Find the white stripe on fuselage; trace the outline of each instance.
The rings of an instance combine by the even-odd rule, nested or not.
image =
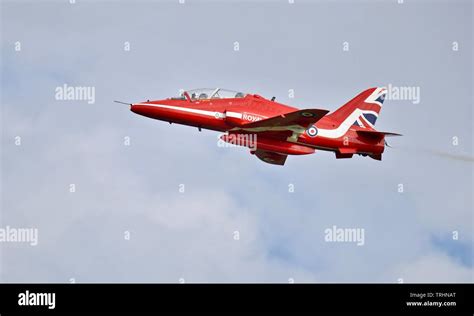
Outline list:
[[[215,117],[216,113],[221,113],[219,112],[202,110],[190,108],[182,107],[172,106],[157,104],[144,103],[134,104],[136,105],[140,105],[156,107],[169,109],[198,114],[210,116]]]
[[[242,113],[234,112],[225,111],[227,112],[225,113],[227,117],[230,117],[242,119],[242,115],[243,117]]]
[[[220,112],[213,111],[209,111],[197,109],[184,107],[173,106],[157,104],[147,103],[140,103],[134,105],[142,105],[156,107],[169,109],[181,111],[198,114],[209,116],[216,118],[216,114],[220,115],[224,113]],[[224,116],[242,119],[242,113],[227,111]],[[221,116],[219,116],[219,118],[224,118]]]

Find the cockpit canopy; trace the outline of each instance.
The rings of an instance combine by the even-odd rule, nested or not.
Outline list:
[[[224,89],[219,88],[211,89],[206,88],[202,89],[198,89],[190,90],[186,91],[192,101],[196,100],[219,99],[237,98],[241,98],[245,97],[245,94],[241,92]],[[184,98],[184,91],[180,97],[180,98]]]

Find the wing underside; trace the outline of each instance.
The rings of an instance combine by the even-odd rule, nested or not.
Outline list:
[[[233,133],[240,133],[238,132],[257,134],[257,150],[250,152],[255,155],[261,160],[267,163],[278,165],[284,165],[287,158],[288,154],[284,152],[277,152],[278,148],[271,150],[258,149],[258,139],[270,139],[282,141],[294,145],[299,136],[328,113],[330,111],[319,109],[305,109],[279,115],[258,121],[246,124],[235,128],[230,131]],[[282,144],[282,146],[287,144]]]

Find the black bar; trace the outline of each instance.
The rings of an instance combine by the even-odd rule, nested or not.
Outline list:
[[[159,312],[167,310],[179,312],[215,312],[222,313],[237,312],[246,313],[251,311],[285,313],[329,311],[334,312],[380,312],[384,314],[440,314],[453,315],[458,314],[473,315],[473,284],[0,284],[0,316],[38,314],[81,314],[118,312],[116,313]],[[26,294],[32,293],[55,293],[54,309],[50,309],[46,301],[44,306],[19,306],[20,293],[24,299]],[[438,306],[422,306],[428,302],[435,302],[444,305]],[[421,306],[407,306],[411,302],[421,302]]]

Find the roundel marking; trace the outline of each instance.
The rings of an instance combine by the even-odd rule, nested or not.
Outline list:
[[[221,119],[225,118],[225,114],[223,113],[217,112],[216,111],[214,115],[216,119]]]
[[[309,112],[302,112],[301,115],[305,117],[312,117],[315,115],[313,113]]]
[[[307,132],[307,134],[311,137],[315,137],[317,135],[318,131],[316,127],[312,126],[313,127],[308,128],[306,132]]]

